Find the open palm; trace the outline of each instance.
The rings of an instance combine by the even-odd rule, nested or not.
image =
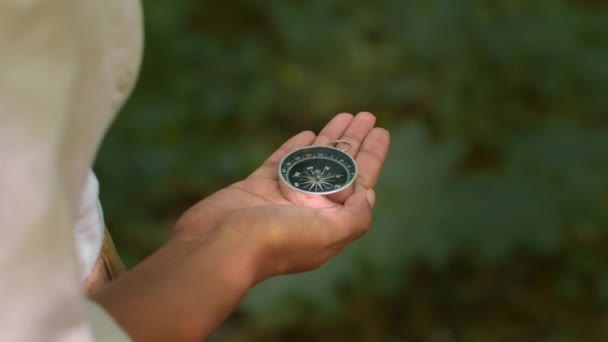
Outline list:
[[[381,128],[375,128],[375,117],[369,113],[361,113],[355,116],[343,113],[333,118],[318,135],[308,131],[292,137],[267,159],[262,166],[245,179],[217,192],[195,205],[184,214],[176,226],[175,234],[199,238],[219,227],[222,236],[234,239],[246,239],[263,247],[266,259],[273,260],[263,272],[267,276],[272,274],[298,272],[318,267],[350,242],[364,233],[371,225],[371,208],[374,203],[374,187],[387,153],[390,139],[387,131]],[[285,186],[278,178],[278,164],[285,155],[298,148],[311,145],[326,145],[334,140],[348,140],[353,146],[348,152],[358,163],[358,173],[354,187],[329,196],[309,195],[297,192]]]

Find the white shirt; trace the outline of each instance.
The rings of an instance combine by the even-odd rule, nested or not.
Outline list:
[[[0,2],[0,281],[0,341],[93,341],[95,333],[98,341],[118,341],[127,339],[101,308],[87,302],[80,287],[83,273],[92,266],[89,261],[99,253],[100,240],[94,229],[79,228],[90,216],[79,217],[81,210],[88,211],[86,201],[81,201],[90,168],[104,132],[132,89],[140,63],[143,42],[141,8],[138,0],[5,0]],[[81,248],[75,249],[75,236]]]

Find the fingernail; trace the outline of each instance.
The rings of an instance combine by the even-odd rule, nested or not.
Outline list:
[[[374,207],[376,198],[375,191],[372,189],[368,189],[366,195],[368,202],[372,208]]]

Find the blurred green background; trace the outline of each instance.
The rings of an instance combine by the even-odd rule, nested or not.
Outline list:
[[[124,261],[132,266],[164,242],[175,219],[194,202],[249,174],[282,142],[302,129],[318,130],[337,112],[373,111],[378,117],[378,123],[391,131],[394,142],[377,190],[378,202],[372,231],[319,271],[273,279],[257,287],[215,336],[218,341],[608,341],[608,5],[607,1],[515,0],[306,0],[185,0],[175,1],[145,0],[146,52],[138,87],[106,138],[96,165],[107,220]]]

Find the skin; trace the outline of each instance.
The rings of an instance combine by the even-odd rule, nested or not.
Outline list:
[[[345,113],[335,116],[317,135],[308,131],[300,133],[287,141],[259,168],[245,179],[215,193],[190,208],[177,222],[173,236],[164,246],[133,269],[102,289],[93,296],[116,320],[135,341],[201,341],[210,335],[235,308],[246,293],[258,283],[273,276],[312,270],[321,266],[350,243],[368,231],[372,221],[372,210],[375,200],[374,188],[388,151],[390,138],[387,130],[375,126],[376,119],[371,113],[363,112],[355,116]],[[278,179],[278,162],[290,151],[307,145],[323,145],[338,139],[349,140],[353,146],[348,152],[356,161],[360,170],[353,189],[328,196],[318,196],[299,193],[283,185]]]

